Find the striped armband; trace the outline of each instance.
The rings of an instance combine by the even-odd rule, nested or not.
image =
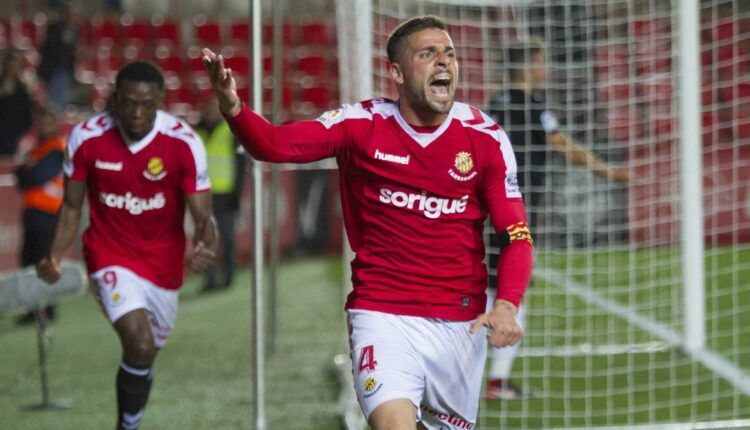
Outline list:
[[[513,224],[506,228],[511,243],[520,240],[524,240],[528,242],[533,246],[534,242],[527,224],[525,221],[522,221],[517,223]]]

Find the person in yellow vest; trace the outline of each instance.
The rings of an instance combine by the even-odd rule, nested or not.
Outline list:
[[[204,104],[201,121],[196,128],[206,147],[208,173],[211,180],[211,188],[214,214],[220,235],[220,255],[215,266],[211,267],[206,273],[203,288],[204,292],[215,291],[227,288],[232,285],[235,269],[235,222],[240,206],[240,198],[244,176],[244,153],[238,151],[239,146],[219,109],[218,104],[214,99]]]
[[[63,187],[63,162],[66,142],[58,131],[58,119],[56,114],[51,108],[39,108],[35,115],[35,125],[38,137],[36,144],[26,156],[26,160],[15,170],[17,185],[23,195],[23,208],[22,221],[24,233],[20,261],[22,267],[32,266],[47,255],[51,243],[52,233],[58,211],[62,203]],[[18,323],[29,323],[34,321],[35,316],[32,312],[22,316]],[[46,308],[47,318],[51,320],[55,318],[55,309],[51,306]]]

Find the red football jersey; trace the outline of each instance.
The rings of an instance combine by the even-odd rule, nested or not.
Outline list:
[[[246,107],[228,123],[252,156],[263,160],[279,162],[307,162],[335,156],[339,165],[344,219],[350,243],[356,256],[352,263],[353,290],[347,300],[347,309],[365,309],[396,314],[470,321],[485,310],[487,269],[484,264],[483,220],[489,215],[497,231],[526,219],[523,203],[516,181],[516,163],[510,143],[500,127],[479,109],[456,102],[443,124],[432,132],[418,132],[402,118],[394,101],[376,99],[324,113],[317,121],[298,122],[282,127],[272,127]],[[526,287],[520,285],[513,291],[500,291],[499,296],[518,304]]]
[[[70,180],[87,182],[90,223],[83,236],[83,251],[89,273],[114,265],[125,267],[165,289],[178,289],[182,285],[185,244],[184,217],[186,203],[184,195],[211,190],[207,173],[205,149],[199,136],[183,121],[163,111],[158,111],[152,131],[140,141],[129,143],[110,114],[100,114],[76,125],[69,137],[64,172]]]

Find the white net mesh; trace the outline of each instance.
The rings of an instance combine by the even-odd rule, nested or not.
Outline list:
[[[622,426],[723,420],[721,426],[733,426],[750,417],[749,349],[745,340],[750,322],[750,251],[746,244],[750,237],[750,64],[750,7],[745,1],[701,1],[702,95],[706,277],[705,281],[706,347],[693,354],[683,352],[685,310],[682,269],[698,262],[681,260],[681,204],[678,126],[678,8],[685,5],[654,0],[465,1],[372,0],[373,88],[376,96],[395,97],[384,58],[387,35],[401,21],[417,14],[434,14],[446,19],[459,54],[461,82],[458,98],[486,110],[493,96],[509,87],[506,48],[515,41],[539,38],[545,42],[549,73],[546,89],[546,107],[558,116],[561,131],[610,164],[628,166],[631,180],[625,184],[601,178],[590,170],[573,165],[547,145],[533,150],[546,152],[546,162],[527,166],[522,175],[545,175],[542,184],[529,183],[524,191],[542,196],[531,225],[537,240],[535,276],[525,301],[527,308],[526,336],[510,378],[536,395],[515,400],[489,400],[481,402],[479,428],[536,428]],[[358,79],[342,70],[342,79]]]

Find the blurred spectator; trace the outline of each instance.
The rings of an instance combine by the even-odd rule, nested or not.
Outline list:
[[[33,106],[31,98],[21,79],[22,57],[18,51],[7,51],[2,59],[0,67],[0,155],[14,155],[17,150],[19,141],[23,134],[30,128]]]
[[[235,269],[235,221],[239,211],[241,190],[244,176],[244,154],[238,151],[239,146],[219,109],[218,104],[214,99],[204,105],[201,121],[196,128],[206,147],[208,167],[208,172],[211,179],[211,185],[213,208],[220,236],[220,257],[215,265],[207,271],[203,291],[213,291],[229,287],[232,283]]]
[[[46,83],[49,96],[52,101],[58,108],[62,109],[69,103],[70,91],[74,76],[74,69],[76,58],[76,49],[79,37],[79,27],[73,3],[69,1],[62,1],[60,5],[58,18],[49,24],[41,51],[41,62],[39,66],[38,73],[42,80]]]
[[[554,112],[548,108],[544,95],[547,88],[548,69],[545,44],[540,38],[516,42],[508,48],[505,66],[509,78],[508,87],[493,97],[487,112],[508,134],[513,145],[518,169],[517,183],[523,192],[529,225],[539,241],[544,244],[548,236],[542,233],[545,196],[549,191],[546,186],[548,152],[553,151],[561,155],[574,164],[587,168],[602,178],[622,182],[630,180],[627,166],[612,166],[563,132]],[[533,396],[532,392],[522,389],[511,382],[510,375],[513,363],[520,347],[520,342],[512,346],[491,349],[489,355],[488,381],[485,393],[487,399],[512,399]],[[492,235],[489,242],[488,265],[491,272],[497,272],[499,251],[510,242],[507,236]],[[497,275],[489,275],[488,306],[493,303],[496,292]],[[525,325],[525,304],[519,307],[517,318],[521,327]]]
[[[65,141],[58,131],[58,117],[52,109],[46,108],[37,110],[34,121],[38,137],[36,144],[26,157],[25,161],[15,171],[18,187],[23,194],[23,212],[22,219],[24,235],[20,261],[23,268],[34,265],[48,253],[57,212],[62,204],[63,182],[62,170],[65,146]],[[29,323],[35,321],[33,312],[22,317],[18,322]],[[55,318],[54,306],[46,307],[47,318],[51,320]]]

